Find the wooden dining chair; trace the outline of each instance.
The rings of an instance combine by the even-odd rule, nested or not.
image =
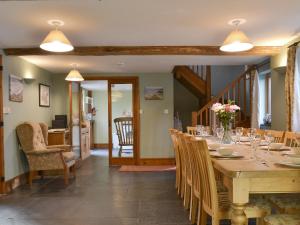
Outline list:
[[[272,136],[274,139],[274,141],[272,142],[279,143],[283,143],[284,139],[284,131],[270,130],[266,130],[266,132],[270,132]]]
[[[196,224],[197,214],[199,205],[200,197],[200,168],[198,164],[197,163],[196,157],[193,146],[191,141],[193,137],[194,136],[189,135],[185,135],[185,139],[187,146],[190,158],[191,168],[192,177],[191,188],[190,207],[190,209],[189,218],[192,224]]]
[[[179,191],[180,196],[183,200],[184,197],[186,180],[186,159],[181,140],[180,135],[181,137],[182,133],[181,131],[178,131],[174,133],[175,137],[177,142],[179,155],[180,159],[180,172],[181,176],[180,189],[180,193]]]
[[[194,140],[193,138],[192,143],[199,158],[200,162],[200,174],[201,196],[202,202],[200,216],[198,220],[198,224],[205,225],[207,221],[207,215],[210,215],[212,219],[212,225],[219,225],[220,220],[227,219],[231,219],[232,215],[231,205],[229,199],[228,192],[218,192],[217,183],[215,177],[214,170],[211,158],[208,149],[207,144],[205,140]],[[246,205],[245,212],[247,218],[259,218],[257,225],[258,224],[263,224],[262,218],[271,213],[271,207],[267,203],[260,199],[255,202],[252,198],[247,206]]]
[[[196,127],[188,126],[187,127],[187,133],[191,135],[196,135],[197,133],[197,128]]]
[[[118,154],[120,158],[122,154],[123,147],[126,147],[131,146],[133,149],[134,139],[134,132],[133,127],[134,129],[133,121],[133,117],[118,117],[120,118],[116,118],[113,120],[115,124],[116,132],[118,137],[119,145],[119,152]]]
[[[185,182],[184,189],[184,205],[185,209],[189,209],[190,207],[191,190],[192,186],[192,176],[191,157],[190,148],[188,148],[187,142],[187,138],[193,137],[192,136],[192,135],[181,133],[180,135],[179,133],[180,142],[182,149],[185,165],[185,180],[182,182]]]
[[[260,137],[264,137],[265,133],[265,130],[261,129],[257,129],[256,132],[256,134],[262,136]]]
[[[176,171],[176,179],[175,186],[177,190],[177,193],[180,194],[181,190],[181,166],[179,148],[176,132],[177,134],[178,130],[174,129],[169,129],[169,132],[172,140],[175,157]]]
[[[286,131],[284,135],[284,141],[283,141],[285,145],[286,146],[293,147],[297,147],[300,145],[297,143],[296,136],[297,138],[297,133],[288,131]]]

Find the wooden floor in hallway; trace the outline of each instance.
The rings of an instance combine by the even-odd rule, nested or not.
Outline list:
[[[174,187],[175,181],[175,172],[150,172],[138,173],[118,172],[119,167],[108,167],[108,159],[105,152],[98,150],[93,153],[83,164],[77,172],[77,179],[71,181],[69,186],[65,188],[62,177],[40,180],[35,180],[32,190],[26,185],[17,189],[11,194],[0,198],[0,224],[3,225],[138,225],[185,225],[190,224],[188,220],[188,212],[182,207],[182,201],[178,196]]]

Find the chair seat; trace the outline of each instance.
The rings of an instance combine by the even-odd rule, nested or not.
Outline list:
[[[264,218],[265,223],[268,225],[300,225],[300,214],[288,215],[290,214],[274,214],[276,215],[271,215]]]
[[[245,211],[247,218],[260,218],[271,214],[271,207],[269,203],[263,199],[258,197],[252,197],[251,196],[250,201],[246,206]],[[220,192],[218,194],[220,210],[220,218],[223,219],[231,219],[232,210],[231,205],[231,203],[228,197],[228,192]]]
[[[300,195],[292,194],[283,194],[279,195],[272,195],[268,197],[268,198],[274,206],[280,213],[295,214],[300,214]]]
[[[63,152],[63,156],[65,161],[68,162],[73,161],[71,160],[75,160],[76,156],[75,156],[74,152]]]

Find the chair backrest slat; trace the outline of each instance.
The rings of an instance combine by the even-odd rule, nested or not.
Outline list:
[[[131,117],[122,117],[118,118],[115,118],[114,121],[116,129],[119,142],[119,145],[133,145],[133,137],[134,133],[133,126],[133,118]]]
[[[187,133],[191,135],[196,135],[197,131],[196,127],[188,126],[187,127]]]

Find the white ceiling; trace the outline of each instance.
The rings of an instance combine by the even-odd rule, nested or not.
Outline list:
[[[279,0],[245,0],[241,1],[231,0],[222,1],[218,0],[191,0],[187,1],[177,0],[125,0],[54,0],[50,1],[0,1],[0,48],[19,47],[37,47],[51,28],[46,21],[50,19],[62,19],[66,25],[61,29],[75,46],[111,45],[220,45],[232,28],[227,23],[231,18],[245,18],[248,22],[242,26],[242,30],[246,32],[255,45],[283,45],[293,38],[300,30],[300,0],[294,0],[283,1]],[[238,64],[251,63],[260,57],[238,57],[159,56],[139,57],[135,56],[101,57],[49,57],[31,56],[24,58],[38,65],[54,72],[68,72],[71,62],[80,63],[79,68],[84,72],[165,72],[170,71],[174,64]],[[121,61],[127,62],[122,68],[115,65]]]

